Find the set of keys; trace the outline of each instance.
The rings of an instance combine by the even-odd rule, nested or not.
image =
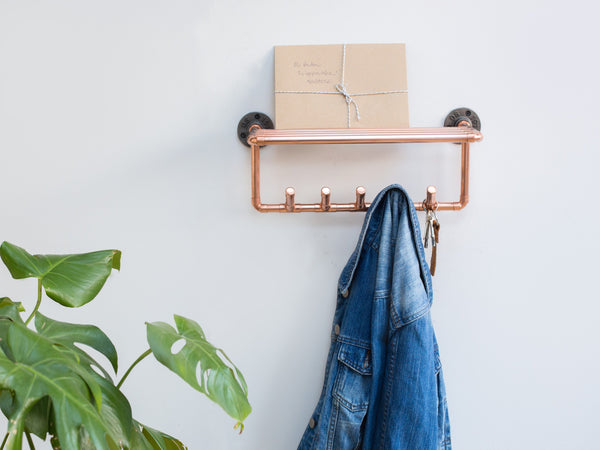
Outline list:
[[[430,272],[432,276],[435,275],[437,255],[437,246],[439,243],[439,236],[440,224],[437,218],[435,210],[431,209],[426,209],[426,222],[425,226],[424,247],[428,249],[429,243],[431,240],[432,251],[431,255]]]

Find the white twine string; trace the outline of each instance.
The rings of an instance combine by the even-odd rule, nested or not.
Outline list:
[[[335,87],[340,94],[344,95],[346,101],[348,106],[348,127],[350,127],[350,104],[354,104],[354,105],[356,112],[357,120],[360,120],[359,110],[358,106],[356,102],[347,91],[346,88],[343,83],[338,83]]]
[[[382,91],[359,93],[349,94],[345,82],[346,44],[343,44],[342,73],[342,82],[335,85],[336,91],[304,91],[282,90],[274,90],[275,93],[306,94],[326,94],[343,95],[347,104],[348,117],[347,122],[348,129],[351,127],[351,105],[354,105],[357,120],[360,121],[360,117],[358,105],[353,97],[372,95],[378,95],[398,93],[407,93],[407,90],[398,90]]]

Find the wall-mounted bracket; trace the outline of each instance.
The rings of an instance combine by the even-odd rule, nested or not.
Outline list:
[[[274,125],[271,119],[266,114],[258,112],[250,112],[243,116],[241,120],[239,121],[237,129],[237,134],[240,141],[249,148],[252,145],[248,142],[248,138],[252,130],[257,129],[273,129]]]
[[[447,116],[444,121],[444,127],[452,127],[467,126],[475,129],[481,132],[481,122],[478,115],[472,110],[468,108],[463,107],[452,110]]]

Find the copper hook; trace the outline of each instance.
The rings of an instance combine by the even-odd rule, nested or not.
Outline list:
[[[366,189],[362,186],[360,186],[356,188],[356,206],[357,210],[362,210],[366,209],[365,203],[365,199]]]
[[[295,189],[292,187],[288,187],[285,192],[285,207],[288,212],[293,212],[295,207]]]
[[[432,185],[431,185],[427,187],[426,199],[423,202],[423,209],[427,211],[428,210],[433,211],[437,210],[438,206],[438,202],[436,201],[436,197],[437,191],[436,187]]]
[[[330,208],[331,204],[330,200],[331,194],[331,190],[327,187],[323,187],[321,190],[321,202],[320,206],[323,211],[328,211]]]

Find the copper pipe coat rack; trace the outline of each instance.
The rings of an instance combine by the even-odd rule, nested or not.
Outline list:
[[[306,212],[365,211],[370,205],[365,199],[365,188],[361,186],[356,188],[356,201],[351,203],[331,203],[331,190],[327,187],[321,188],[321,201],[317,203],[295,203],[295,189],[289,186],[285,191],[285,202],[277,204],[266,204],[261,202],[260,191],[260,147],[267,145],[314,144],[396,143],[440,143],[444,142],[461,144],[461,171],[460,200],[453,202],[438,202],[436,198],[437,191],[434,186],[428,186],[426,198],[422,203],[415,203],[416,210],[459,210],[464,208],[469,200],[469,143],[482,141],[480,120],[475,112],[467,108],[457,108],[448,114],[443,127],[390,129],[294,129],[284,130],[274,129],[271,119],[263,113],[254,112],[246,114],[238,123],[238,136],[242,143],[251,148],[252,204],[259,212]]]

